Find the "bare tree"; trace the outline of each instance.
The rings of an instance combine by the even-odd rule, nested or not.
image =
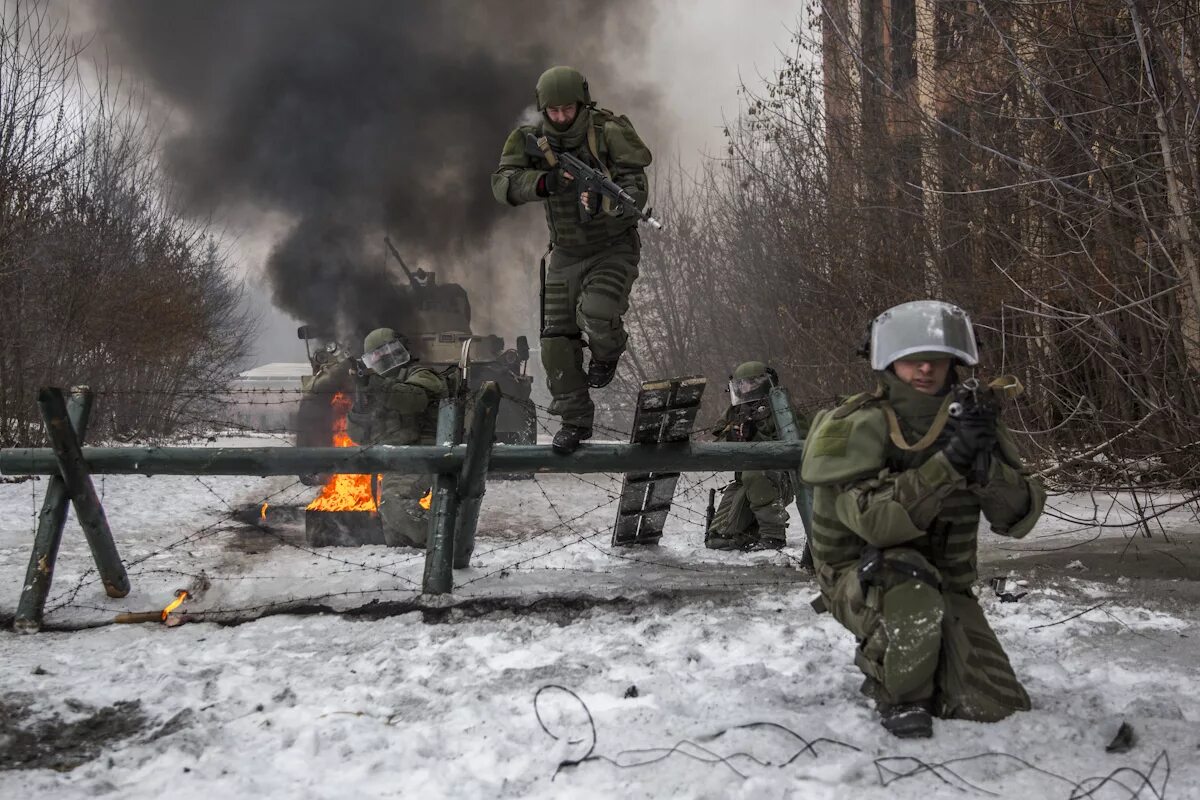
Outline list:
[[[0,264],[0,445],[13,446],[41,439],[34,398],[36,386],[87,382],[102,396],[92,424],[97,436],[123,437],[168,434],[179,427],[207,390],[220,390],[246,351],[253,322],[240,307],[240,286],[232,280],[217,243],[204,225],[187,221],[171,209],[169,187],[154,161],[154,140],[135,97],[104,79],[88,91],[75,80],[78,49],[40,3],[13,3],[0,20]]]
[[[870,385],[866,368],[851,356],[866,322],[879,310],[905,300],[937,295],[970,308],[983,331],[989,369],[1020,374],[1030,389],[1017,409],[1033,455],[1060,465],[1055,475],[1128,483],[1178,485],[1196,483],[1200,434],[1200,275],[1197,271],[1200,130],[1197,76],[1200,6],[1195,0],[1052,0],[1035,4],[1015,1],[825,0],[814,5],[795,39],[795,52],[762,91],[747,91],[743,115],[729,129],[729,151],[696,179],[676,176],[665,196],[675,235],[647,241],[634,333],[636,361],[662,373],[698,370],[715,379],[747,355],[775,361],[800,399],[813,406]],[[712,348],[701,355],[692,343],[701,339]]]

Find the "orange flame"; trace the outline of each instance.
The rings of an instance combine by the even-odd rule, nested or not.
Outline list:
[[[260,518],[264,520],[266,519],[267,511],[269,504],[266,502],[264,502],[261,508],[260,514]]]
[[[432,497],[432,488],[419,500],[419,504],[422,509],[427,510],[431,509]]]
[[[377,511],[377,506],[372,484],[374,475],[366,474],[334,474],[324,486],[320,495],[307,506],[306,510],[315,511]],[[331,403],[334,409],[334,419],[332,435],[332,444],[336,447],[349,447],[357,445],[347,433],[347,424],[346,415],[352,404],[352,399],[343,392],[334,393]]]
[[[164,622],[166,622],[170,613],[180,606],[185,601],[188,596],[188,592],[185,590],[178,590],[176,597],[161,613],[161,617]]]

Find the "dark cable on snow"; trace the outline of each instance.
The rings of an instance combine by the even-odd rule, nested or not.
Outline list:
[[[573,690],[557,684],[548,684],[539,688],[533,698],[534,713],[539,726],[553,741],[564,741],[570,745],[589,744],[582,757],[560,761],[555,770],[553,778],[563,771],[593,761],[601,761],[622,769],[630,769],[659,763],[677,754],[705,764],[721,764],[743,780],[750,777],[731,762],[740,757],[762,767],[786,768],[806,753],[815,758],[821,757],[816,745],[829,744],[862,753],[858,746],[825,737],[808,739],[785,725],[769,721],[760,721],[731,726],[700,739],[707,743],[733,731],[767,729],[782,731],[802,743],[802,747],[786,760],[774,762],[744,751],[721,755],[692,740],[683,739],[671,746],[622,750],[612,757],[596,753],[598,734],[595,719],[585,701]],[[874,760],[880,786],[884,788],[899,781],[927,774],[935,777],[943,784],[959,791],[972,791],[991,796],[1001,795],[972,782],[950,766],[987,759],[1005,759],[1016,763],[1029,770],[1062,782],[1072,790],[1065,800],[1096,800],[1098,790],[1114,786],[1128,793],[1129,800],[1166,800],[1166,792],[1171,773],[1169,758],[1165,750],[1159,754],[1146,772],[1133,767],[1123,766],[1102,777],[1094,776],[1077,781],[1034,764],[1018,756],[1003,752],[988,752],[936,762],[928,762],[913,756],[884,756]],[[540,704],[541,698],[547,691],[559,691],[573,698],[586,715],[588,728],[586,735],[572,738],[567,734],[556,734],[544,720]],[[1138,779],[1131,787],[1119,778],[1131,775]],[[1154,780],[1162,765],[1161,785],[1156,786]],[[627,759],[648,756],[633,761]]]
[[[947,785],[962,791],[969,789],[992,796],[999,794],[972,783],[952,769],[948,765],[993,758],[1014,761],[1027,769],[1063,782],[1072,788],[1066,800],[1095,800],[1097,791],[1108,786],[1116,786],[1128,793],[1129,800],[1142,800],[1146,797],[1165,800],[1170,774],[1169,759],[1165,750],[1157,756],[1147,773],[1132,767],[1120,767],[1103,777],[1089,777],[1078,781],[1038,766],[1018,756],[1003,752],[989,752],[932,763],[910,756],[892,756],[877,758],[874,762],[882,787],[923,774],[931,774]],[[1117,778],[1127,774],[1135,776],[1139,779],[1135,787],[1127,785]],[[1155,787],[1153,779],[1161,763],[1164,768],[1161,786]],[[893,766],[909,765],[908,769],[894,768]],[[1149,795],[1142,795],[1143,790],[1149,790]]]
[[[820,758],[815,745],[823,743],[840,746],[861,753],[860,748],[844,742],[823,737],[810,740],[781,724],[772,722],[755,722],[728,727],[706,737],[702,737],[702,741],[711,741],[731,731],[745,729],[768,728],[782,731],[803,743],[803,747],[784,761],[778,762],[762,759],[750,753],[738,752],[723,756],[690,739],[680,740],[671,746],[622,750],[613,757],[595,753],[598,737],[595,720],[584,700],[574,691],[557,684],[547,684],[538,689],[533,699],[535,717],[542,730],[555,741],[565,741],[571,745],[590,742],[586,752],[581,758],[564,760],[556,767],[554,778],[563,770],[591,761],[602,761],[622,769],[643,767],[662,762],[677,754],[705,764],[721,764],[743,780],[750,777],[731,762],[736,758],[744,758],[762,767],[783,768],[791,764],[804,753],[809,753],[814,758]],[[571,739],[553,733],[542,717],[539,701],[543,694],[550,690],[560,691],[575,699],[586,715],[589,728],[587,737]],[[627,757],[651,756],[629,762]]]

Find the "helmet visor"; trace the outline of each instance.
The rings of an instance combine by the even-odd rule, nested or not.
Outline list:
[[[978,351],[970,318],[964,310],[951,304],[939,301],[917,301],[899,305],[886,311],[876,318],[872,326],[871,343],[871,365],[874,370],[882,371],[894,362],[916,354],[944,354],[948,358],[956,358],[969,367],[978,364]]]
[[[405,365],[412,359],[402,340],[394,339],[364,354],[362,360],[364,365],[378,374],[385,374]]]
[[[734,378],[730,380],[729,385],[730,398],[733,405],[738,405],[764,399],[772,387],[772,381],[769,373],[755,376],[743,378]]]

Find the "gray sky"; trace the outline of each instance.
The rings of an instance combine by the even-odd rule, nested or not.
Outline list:
[[[677,119],[674,141],[656,143],[655,152],[668,156],[676,152],[686,166],[696,162],[701,152],[719,152],[724,144],[721,132],[723,116],[731,118],[737,114],[739,77],[752,87],[761,84],[760,76],[769,76],[781,63],[780,51],[790,52],[790,31],[796,29],[802,4],[796,0],[756,0],[752,3],[738,0],[655,0],[656,18],[653,25],[644,68],[667,88],[668,112]]]

